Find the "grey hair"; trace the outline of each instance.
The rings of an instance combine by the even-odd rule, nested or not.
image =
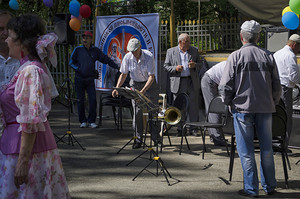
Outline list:
[[[259,38],[259,33],[252,33],[245,31],[242,30],[240,31],[243,38],[243,41],[248,43],[252,43],[256,44]]]
[[[14,16],[11,12],[10,12],[6,10],[0,10],[0,16],[5,15],[10,15],[12,19]]]
[[[182,41],[190,36],[186,33],[183,33],[179,35],[178,40],[178,44],[181,40]]]

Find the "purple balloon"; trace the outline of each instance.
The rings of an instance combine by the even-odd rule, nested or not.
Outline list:
[[[43,2],[47,7],[51,8],[53,5],[53,0],[43,0]]]

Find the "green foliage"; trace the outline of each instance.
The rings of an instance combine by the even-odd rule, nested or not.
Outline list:
[[[99,14],[103,16],[108,15],[142,14],[147,13],[159,13],[162,20],[169,20],[171,10],[170,9],[171,0],[132,0],[128,1],[99,4]],[[9,7],[8,0],[2,0],[0,7],[0,9],[8,9],[17,15],[28,13],[34,13],[42,17],[47,21],[53,17],[57,13],[69,13],[69,4],[70,0],[53,0],[53,7],[49,9],[44,5],[42,0],[18,0],[19,4],[19,10],[13,12]],[[211,0],[208,2],[201,2],[201,19],[212,21],[215,21],[222,18],[227,18],[227,19],[238,16],[238,11],[226,0]],[[179,21],[193,19],[198,19],[198,2],[187,0],[174,0],[174,8],[175,22]],[[96,0],[80,0],[81,5],[86,4],[90,6],[92,11],[90,18],[93,19],[95,15],[96,5]]]
[[[159,13],[162,20],[169,20],[170,14],[171,0],[133,0],[126,2],[106,3],[100,5],[100,15],[104,16],[107,15],[121,15],[132,14],[155,13]],[[213,21],[222,18],[227,18],[227,19],[238,16],[238,11],[226,0],[211,0],[208,2],[201,2],[201,19],[207,19]],[[175,21],[179,21],[193,19],[198,19],[198,2],[193,1],[189,0],[174,0],[174,9]]]
[[[212,21],[216,21],[222,19],[238,18],[238,10],[229,3],[228,0],[210,0],[209,2],[205,3],[201,3],[201,18],[207,20]]]

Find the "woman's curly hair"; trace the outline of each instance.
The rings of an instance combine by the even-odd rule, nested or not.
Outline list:
[[[31,14],[26,14],[11,19],[8,23],[7,28],[15,32],[17,37],[14,42],[20,42],[20,44],[26,48],[29,53],[28,57],[30,58],[28,59],[36,59],[40,60],[36,50],[36,46],[38,39],[38,37],[45,34],[46,32],[45,24],[43,20],[39,17],[37,15]]]

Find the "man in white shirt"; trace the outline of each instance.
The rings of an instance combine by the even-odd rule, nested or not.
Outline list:
[[[8,35],[8,32],[6,26],[8,22],[13,16],[11,13],[5,10],[0,10],[0,89],[1,91],[1,87],[9,82],[19,67],[19,61],[8,56],[8,54],[9,50],[6,42],[5,41]]]
[[[131,87],[138,90],[147,97],[155,104],[159,103],[158,102],[158,94],[159,90],[155,81],[155,64],[153,54],[147,50],[141,49],[141,44],[139,40],[135,38],[129,40],[127,47],[127,51],[129,51],[124,57],[120,69],[121,74],[119,77],[116,87],[117,88],[121,87],[125,81],[125,80],[129,71],[131,79],[130,84]],[[136,101],[132,100],[134,112],[133,126],[136,127],[136,135],[138,139],[136,139],[133,145],[133,149],[140,148],[143,135],[143,110],[139,107],[134,105]],[[155,144],[159,141],[157,128],[155,128],[155,125],[151,125],[152,127],[151,137]],[[118,95],[117,89],[112,92],[113,97]]]
[[[300,75],[299,68],[297,64],[296,54],[300,51],[300,37],[298,34],[294,34],[292,35],[291,35],[286,45],[281,49],[275,53],[274,52],[274,57],[278,68],[279,74],[282,90],[282,95],[281,97],[284,102],[286,107],[287,116],[287,130],[286,141],[287,146],[288,146],[292,130],[292,93],[293,89],[297,83],[300,83]]]
[[[209,105],[212,100],[216,97],[219,96],[218,87],[219,84],[227,61],[223,61],[219,63],[210,68],[209,70],[205,72],[201,80],[201,88],[203,95],[205,106],[205,110],[207,115]],[[217,129],[209,128],[208,130],[211,140],[214,144],[216,146],[226,146],[226,142],[222,132],[222,129]],[[211,122],[217,122],[215,123],[221,122],[221,119],[219,115],[215,114],[209,114],[208,117],[208,121]]]

